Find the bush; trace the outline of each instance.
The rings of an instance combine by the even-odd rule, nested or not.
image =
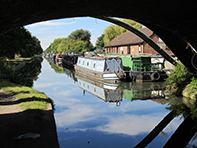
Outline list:
[[[174,95],[179,96],[183,93],[182,92],[186,85],[190,83],[191,81],[192,76],[193,78],[193,74],[189,71],[190,70],[183,65],[184,64],[178,63],[176,67],[175,67],[173,71],[166,80],[166,82],[164,84],[165,88],[170,91],[171,94]]]

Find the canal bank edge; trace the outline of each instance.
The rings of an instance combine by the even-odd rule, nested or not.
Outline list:
[[[185,89],[183,90],[182,95],[187,98],[189,98],[195,100],[197,99],[197,92],[191,84],[187,84],[189,85],[186,85]]]
[[[27,147],[31,148],[38,147],[36,148],[47,147],[51,147],[58,148],[59,144],[57,138],[56,126],[53,113],[54,109],[51,99],[43,93],[31,88],[18,85],[5,80],[0,79],[0,139],[2,148],[15,147],[25,148]],[[31,90],[36,93],[45,95],[47,103],[45,109],[39,109],[40,107],[32,109],[23,109],[23,103],[34,103],[32,98],[32,94],[27,91]],[[29,138],[27,139],[16,139],[21,135],[30,133],[35,133],[40,135],[40,137],[36,139]],[[23,94],[27,97],[22,100],[17,99],[19,93]],[[16,91],[13,90],[8,92],[7,87],[11,86],[16,88]],[[33,97],[34,98],[36,101],[36,97]],[[20,88],[20,92],[19,91]]]
[[[171,72],[169,76],[166,80],[164,84],[164,88],[169,92],[169,95],[176,96],[178,97],[181,96],[191,99],[197,99],[197,81],[196,74],[191,73],[182,63],[178,63],[175,68],[174,67],[172,74]]]

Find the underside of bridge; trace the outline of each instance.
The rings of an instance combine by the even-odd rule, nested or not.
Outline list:
[[[192,72],[196,74],[197,70],[197,58],[196,54],[197,44],[197,29],[194,27],[197,26],[197,22],[195,19],[197,18],[196,7],[196,1],[194,0],[183,1],[173,0],[122,0],[121,1],[103,0],[46,0],[0,0],[0,11],[1,9],[0,18],[0,35],[8,31],[13,28],[37,22],[55,19],[75,17],[92,16],[92,17],[103,16],[107,16],[125,18],[132,19],[146,26],[155,32],[168,46],[184,65],[189,68]],[[194,49],[193,49],[188,45],[192,45]]]

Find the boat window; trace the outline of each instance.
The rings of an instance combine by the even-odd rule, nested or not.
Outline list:
[[[79,60],[79,65],[81,62],[81,60]]]
[[[89,66],[89,62],[87,62],[87,66]]]
[[[83,64],[84,66],[84,62],[83,60]]]
[[[96,63],[94,63],[93,68],[97,67],[96,66]]]
[[[94,92],[96,92],[96,88],[94,88]]]

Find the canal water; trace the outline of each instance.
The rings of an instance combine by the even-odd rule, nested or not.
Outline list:
[[[37,80],[34,81],[33,88],[43,92],[54,101],[55,109],[54,114],[57,130],[58,141],[61,148],[123,148],[134,147],[139,143],[163,120],[165,116],[171,112],[168,108],[170,107],[169,100],[165,96],[165,94],[162,90],[162,82],[152,83],[145,83],[123,82],[119,84],[115,84],[99,83],[83,77],[77,76],[70,70],[56,65],[48,60],[44,59],[42,63],[41,73],[38,76]],[[156,137],[152,142],[148,144],[147,148],[156,148],[163,147],[183,120],[184,119],[179,116],[173,119]]]

